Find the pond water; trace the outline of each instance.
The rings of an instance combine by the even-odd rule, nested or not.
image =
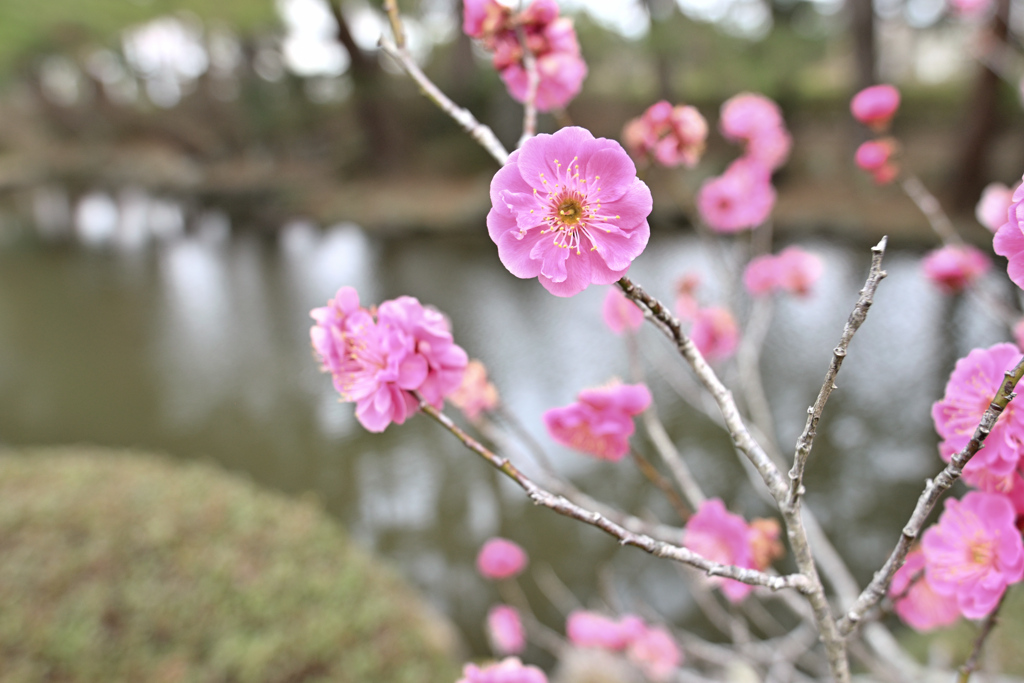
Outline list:
[[[601,593],[605,601],[635,609],[654,604],[667,618],[685,622],[696,612],[674,567],[632,549],[624,549],[600,532],[526,503],[523,495],[433,423],[420,417],[375,436],[361,429],[310,356],[308,310],[325,303],[341,285],[354,285],[366,303],[409,293],[449,314],[457,342],[486,363],[506,405],[548,450],[557,467],[586,491],[639,515],[656,514],[673,523],[671,512],[629,463],[597,462],[551,444],[539,422],[544,409],[571,402],[579,389],[630,375],[626,343],[606,330],[599,314],[605,290],[596,286],[569,300],[551,297],[534,281],[519,281],[502,269],[486,236],[375,238],[348,224],[323,231],[293,223],[275,240],[207,233],[183,235],[131,250],[23,242],[0,249],[0,441],[10,445],[83,443],[156,450],[181,458],[212,460],[278,491],[315,494],[361,543],[390,560],[459,626],[476,652],[484,650],[480,629],[486,609],[499,599],[496,590],[477,576],[472,561],[483,540],[499,533],[523,544],[537,567],[550,566],[583,602]],[[940,467],[929,413],[955,360],[971,348],[1007,339],[1005,330],[970,297],[954,300],[942,296],[921,277],[918,253],[891,248],[886,258],[887,273],[866,323],[854,340],[821,428],[807,478],[808,502],[863,583],[892,547],[925,479]],[[813,297],[779,300],[763,351],[764,382],[784,452],[790,453],[868,269],[869,245],[838,245],[810,237],[801,245],[821,255],[828,267]],[[750,486],[723,433],[680,398],[672,387],[689,382],[688,370],[653,328],[639,335],[649,380],[661,419],[707,491],[748,517],[770,513]],[[701,274],[703,303],[721,302],[736,294],[735,277],[716,277],[715,258],[730,262],[748,242],[714,242],[668,228],[658,230],[630,275],[655,294],[671,300],[674,280],[686,271]],[[527,578],[527,593],[542,619],[561,631],[560,614]],[[732,388],[740,382],[734,365],[726,362],[720,371]],[[653,459],[655,450],[642,436],[635,443]]]

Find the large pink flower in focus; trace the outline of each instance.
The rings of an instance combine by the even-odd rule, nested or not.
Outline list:
[[[894,574],[889,591],[889,597],[894,598],[905,593],[905,596],[894,603],[894,610],[902,621],[918,631],[926,631],[952,624],[959,618],[960,612],[955,601],[944,595],[939,594],[933,589],[925,576],[920,576],[908,590],[910,583],[925,567],[924,554],[920,548],[916,548],[907,555],[904,565]]]
[[[473,664],[464,665],[463,677],[455,683],[548,683],[547,677],[539,668],[528,665],[523,665],[517,657],[509,657],[500,662],[479,667]]]
[[[976,208],[975,214],[978,222],[991,231],[994,232],[1007,222],[1008,212],[1013,200],[1014,190],[1001,183],[996,182],[985,186]]]
[[[510,540],[499,537],[493,537],[483,545],[476,559],[476,566],[481,575],[488,579],[499,580],[514,577],[523,571],[528,563],[528,556],[521,546]]]
[[[629,438],[635,431],[633,417],[641,413],[649,407],[652,397],[646,386],[642,384],[627,385],[613,384],[608,386],[581,390],[577,397],[577,402],[564,407],[552,408],[544,413],[543,420],[552,438],[560,444],[605,460],[619,461],[629,453]]]
[[[854,118],[875,130],[883,130],[887,128],[900,103],[900,93],[893,85],[883,84],[868,87],[860,91],[852,98],[850,108]]]
[[[572,296],[592,284],[611,284],[621,277],[646,246],[650,232],[647,219],[653,204],[649,188],[637,178],[635,165],[617,142],[593,136],[580,127],[565,127],[552,135],[542,134],[528,140],[493,177],[490,189],[492,207],[487,217],[488,233],[497,246],[500,260],[511,273],[521,278],[537,277],[547,290],[558,296]]]
[[[526,645],[526,636],[518,610],[508,605],[497,605],[489,610],[487,617],[487,628],[488,638],[494,651],[502,655],[512,655],[522,653]]]
[[[697,207],[704,222],[715,232],[729,233],[757,227],[768,218],[775,203],[776,193],[770,182],[770,172],[766,167],[755,161],[742,157],[732,163],[722,175],[705,181],[697,195]]]
[[[1001,385],[1005,371],[1012,369],[1021,358],[1021,351],[1011,343],[999,343],[987,349],[974,349],[964,358],[958,360],[946,386],[944,398],[933,405],[932,415],[938,434],[944,440],[940,445],[940,453],[947,462],[953,454],[963,449],[971,438],[985,411]],[[969,482],[981,477],[1004,478],[1019,467],[1024,446],[1024,416],[1012,401],[1003,412],[985,442],[984,448],[974,455],[964,468],[964,477]]]
[[[359,306],[358,294],[351,288],[341,288],[326,307],[314,309],[310,314],[316,322],[310,332],[313,347],[325,371],[329,371],[342,400],[356,403],[356,417],[365,428],[374,432],[381,432],[392,422],[401,424],[419,405],[410,392],[419,391],[432,406],[441,407],[444,398],[460,385],[467,360],[465,352],[453,342],[446,319],[439,312],[425,308],[413,297],[404,297],[381,304],[376,316]]]
[[[644,314],[636,304],[625,296],[617,287],[611,286],[605,298],[602,308],[602,315],[605,323],[613,333],[620,335],[627,331],[634,332],[642,326],[644,321]]]
[[[584,610],[577,610],[569,614],[566,625],[566,633],[569,641],[578,647],[589,648],[598,648],[613,651],[624,651],[635,639],[644,633],[645,626],[642,620],[636,616],[626,615],[616,620],[596,612]]]
[[[922,263],[925,275],[946,294],[959,293],[972,284],[991,267],[991,261],[985,254],[975,247],[966,245],[948,245],[935,250],[926,255]]]
[[[735,353],[739,342],[739,328],[733,315],[728,309],[717,307],[698,309],[694,317],[694,321],[689,333],[691,339],[701,353],[707,360],[712,362],[727,359]]]
[[[994,252],[1009,259],[1008,268],[1008,274],[1011,280],[1019,287],[1024,288],[1024,182],[1013,193],[1007,215],[1007,220],[997,231],[993,240]]]
[[[728,512],[721,499],[713,498],[705,501],[696,512],[687,522],[685,527],[684,546],[708,559],[719,563],[746,568],[754,568],[750,542],[750,530],[744,519],[738,515]],[[723,594],[734,603],[742,600],[753,590],[753,586],[737,581],[720,577],[710,577],[710,582],[721,587]]]
[[[801,296],[807,296],[815,282],[819,279],[823,271],[823,267],[820,257],[795,246],[790,246],[777,255],[766,254],[756,257],[747,264],[743,276],[744,284],[749,293],[756,296],[781,291]]]
[[[993,611],[1008,586],[1024,579],[1024,547],[1020,531],[1015,527],[1016,513],[1007,496],[974,491],[966,494],[962,500],[948,499],[938,523],[926,530],[922,538],[927,580],[936,593],[955,599],[960,612],[968,619],[981,619]]]

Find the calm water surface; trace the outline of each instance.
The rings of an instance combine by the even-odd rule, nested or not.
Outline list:
[[[549,451],[557,466],[586,490],[637,514],[658,514],[671,523],[671,513],[627,463],[600,463],[552,445],[542,430],[540,416],[546,408],[571,402],[579,389],[630,375],[626,344],[605,329],[599,314],[605,288],[592,288],[571,300],[551,297],[534,281],[519,281],[503,270],[489,241],[467,237],[375,239],[348,225],[322,231],[294,224],[277,241],[183,237],[132,250],[20,245],[0,250],[0,441],[13,445],[83,443],[161,451],[184,459],[208,459],[289,495],[313,491],[359,541],[392,561],[457,623],[478,651],[484,611],[499,598],[494,588],[477,577],[472,562],[482,541],[499,533],[525,545],[536,566],[550,565],[582,600],[602,599],[635,609],[654,604],[668,619],[687,620],[695,610],[673,567],[616,544],[601,533],[525,503],[522,495],[431,422],[419,417],[374,436],[362,430],[311,359],[308,310],[325,303],[341,285],[354,285],[367,303],[409,293],[449,314],[457,342],[487,364],[506,404]],[[808,476],[808,500],[863,582],[891,548],[926,476],[939,468],[929,410],[957,356],[1007,337],[996,321],[970,303],[944,299],[921,277],[918,255],[893,248],[885,260],[888,273],[866,324],[855,338],[821,428]],[[802,245],[822,255],[828,267],[810,299],[780,301],[763,351],[764,380],[784,450],[790,453],[867,271],[869,250],[810,240]],[[721,432],[674,393],[690,376],[654,329],[644,329],[640,342],[661,418],[707,490],[747,516],[767,514]],[[685,271],[700,273],[705,305],[735,296],[735,278],[715,276],[714,258],[738,256],[723,246],[663,230],[636,263],[631,275],[651,291],[670,300],[673,281]],[[539,615],[560,630],[559,613],[527,579],[524,583]],[[739,386],[733,364],[720,369],[729,386]],[[653,448],[641,438],[638,447],[653,456]]]

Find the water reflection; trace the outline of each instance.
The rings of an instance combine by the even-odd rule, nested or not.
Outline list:
[[[205,228],[186,236],[167,228],[148,250],[7,249],[0,254],[0,438],[11,444],[84,442],[162,450],[183,458],[211,458],[281,491],[314,491],[362,542],[391,558],[462,626],[476,648],[485,608],[498,597],[474,573],[472,560],[483,539],[498,533],[520,540],[538,563],[547,563],[584,598],[596,594],[595,569],[608,565],[616,577],[607,600],[657,605],[669,618],[686,619],[694,608],[678,584],[677,568],[617,546],[600,533],[526,504],[522,495],[429,422],[418,419],[375,436],[363,432],[311,360],[308,310],[325,302],[343,284],[355,285],[366,303],[410,293],[448,313],[460,344],[487,363],[507,405],[549,450],[557,466],[587,490],[636,513],[669,511],[629,467],[593,461],[550,444],[539,424],[544,409],[571,401],[580,388],[630,374],[624,342],[606,331],[601,321],[602,287],[565,300],[550,296],[533,281],[519,281],[501,268],[486,237],[375,239],[348,224],[322,231],[301,222],[286,226],[276,243],[235,236],[213,215]],[[1008,337],[979,307],[941,297],[922,278],[917,254],[891,250],[875,306],[849,352],[808,472],[808,499],[863,581],[892,544],[923,480],[939,466],[928,412],[957,356]],[[869,250],[813,241],[803,244],[830,265],[813,298],[780,301],[764,348],[765,388],[773,403],[782,444],[794,443],[867,270]],[[769,512],[750,487],[723,434],[673,393],[670,383],[689,376],[654,330],[644,329],[641,339],[660,367],[648,369],[661,416],[708,492],[748,515]],[[730,295],[736,280],[716,277],[709,258],[723,256],[734,267],[744,255],[685,235],[658,234],[631,274],[653,292],[670,300],[674,280],[685,271],[700,272],[707,304]],[[127,195],[103,202],[107,228],[154,215],[153,205]],[[541,616],[558,627],[558,614],[527,582]],[[727,364],[722,374],[733,387],[739,384],[735,369]]]

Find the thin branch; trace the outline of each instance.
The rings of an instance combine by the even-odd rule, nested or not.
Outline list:
[[[658,322],[660,327],[675,344],[680,353],[692,367],[698,378],[717,403],[724,419],[726,428],[738,449],[750,460],[777,501],[783,502],[787,488],[783,476],[761,447],[752,437],[744,424],[731,393],[722,383],[688,336],[683,332],[679,320],[657,299],[651,296],[627,277],[618,279],[618,284],[627,297],[643,306]]]
[[[925,216],[933,230],[946,245],[962,245],[963,241],[937,199],[916,175],[910,174],[904,178],[901,184],[903,190]]]
[[[420,409],[459,439],[467,448],[477,454],[521,487],[535,504],[544,506],[558,513],[594,526],[619,540],[620,544],[639,548],[655,556],[668,558],[701,570],[709,576],[718,576],[734,579],[751,585],[762,586],[775,590],[791,588],[804,592],[810,589],[807,577],[799,574],[780,576],[774,576],[755,570],[714,562],[686,548],[657,540],[647,535],[631,532],[598,513],[581,507],[562,496],[556,495],[542,488],[521,472],[507,459],[499,456],[485,447],[452,422],[452,420],[417,395]]]
[[[881,268],[888,237],[884,237],[872,250],[872,261],[868,277],[856,303],[847,321],[839,343],[833,351],[833,357],[814,405],[808,408],[808,415],[803,432],[797,441],[792,468],[789,473],[790,483],[787,505],[793,507],[803,492],[803,476],[817,430],[817,426],[827,401],[835,386],[834,382],[847,353],[848,346],[854,335],[864,321],[871,306],[879,282],[886,276],[886,272]]]
[[[391,27],[394,35],[395,44],[399,50],[404,50],[405,46],[405,35],[397,4],[397,0],[383,0],[383,6],[388,16]]]
[[[753,423],[765,437],[767,451],[776,450],[778,442],[775,432],[774,419],[763,385],[760,368],[761,351],[772,321],[773,303],[770,298],[759,298],[755,302],[736,356],[744,399]]]
[[[642,413],[642,419],[649,436],[660,456],[668,467],[686,499],[695,510],[707,499],[688,466],[676,448],[653,408]]]
[[[962,474],[963,468],[980,449],[1005,408],[1016,395],[1013,390],[1024,375],[1024,357],[1014,368],[1006,372],[1000,388],[982,417],[970,441],[961,451],[953,455],[950,462],[934,479],[928,480],[911,516],[904,528],[897,544],[887,561],[838,623],[840,633],[846,635],[852,632],[870,608],[877,604],[886,593],[894,574],[903,564],[912,544],[919,536],[928,515],[943,495]]]
[[[529,46],[522,27],[517,27],[516,32],[523,54],[523,60],[527,78],[527,97],[524,103],[524,113],[523,132],[516,147],[521,147],[525,142],[536,134],[537,122],[537,108],[536,103],[540,79],[536,58]]]
[[[382,36],[378,43],[381,50],[397,62],[421,88],[423,94],[454,120],[502,166],[507,161],[509,154],[490,128],[482,124],[467,110],[455,104],[426,76],[404,48],[397,47],[394,42]]]
[[[987,616],[981,626],[981,629],[975,642],[970,656],[964,664],[958,671],[957,683],[968,683],[972,673],[977,669],[985,642],[998,622],[998,617],[1000,609],[1004,603],[1008,590],[1004,592],[998,603],[991,613]]]
[[[642,474],[656,487],[664,494],[680,519],[685,522],[693,513],[675,490],[669,480],[665,477],[641,454],[635,450],[632,450],[632,456]]]
[[[731,393],[721,382],[691,340],[682,330],[679,322],[664,305],[626,277],[622,277],[617,282],[627,297],[642,305],[660,322],[659,326],[669,337],[718,405],[727,429],[735,445],[756,469],[782,512],[791,548],[800,573],[808,582],[804,593],[813,610],[815,623],[825,646],[831,672],[837,683],[846,683],[851,679],[845,641],[839,632],[814,561],[801,515],[799,501],[793,506],[787,505],[788,487],[781,472],[759,444],[751,436],[744,423]]]

